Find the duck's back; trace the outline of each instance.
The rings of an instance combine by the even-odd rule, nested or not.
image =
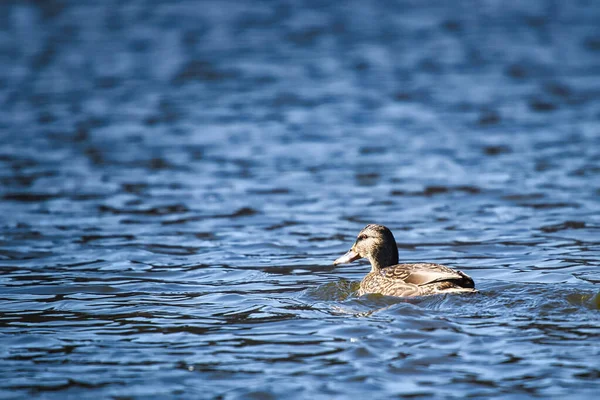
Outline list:
[[[361,282],[359,294],[372,293],[379,293],[385,295],[403,297],[426,295],[440,293],[463,292],[475,292],[473,280],[467,275],[461,272],[439,264],[425,263],[418,263],[414,264],[399,264],[387,267],[374,272],[369,273]]]

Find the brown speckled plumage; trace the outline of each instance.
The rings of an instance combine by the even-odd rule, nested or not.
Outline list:
[[[384,226],[372,224],[366,226],[359,234],[356,241],[348,253],[334,261],[335,265],[354,261],[359,258],[368,258],[371,264],[371,270],[361,282],[358,294],[377,293],[385,295],[403,297],[427,295],[442,293],[476,292],[473,280],[464,273],[439,264],[426,263],[398,264],[398,254],[395,240],[390,230]]]

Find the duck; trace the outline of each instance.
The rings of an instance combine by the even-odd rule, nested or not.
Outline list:
[[[473,279],[462,272],[443,265],[432,263],[413,263],[399,264],[397,244],[391,231],[386,226],[375,224],[369,224],[359,233],[355,242],[349,251],[334,261],[334,265],[350,263],[362,258],[368,259],[371,265],[371,270],[361,281],[358,295],[371,294],[379,294],[388,296],[403,297],[423,296],[446,293],[472,293],[477,292]]]

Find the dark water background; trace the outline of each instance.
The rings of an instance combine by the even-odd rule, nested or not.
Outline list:
[[[422,397],[427,398],[594,398],[600,389],[600,2],[593,1],[246,1],[2,1],[0,9],[0,398],[154,398],[298,399]],[[369,268],[364,262],[334,268],[330,263],[349,248],[359,230],[368,222],[386,223],[395,233],[402,261],[431,261],[458,267],[473,277],[481,293],[473,296],[441,296],[409,300],[355,295],[356,285]]]

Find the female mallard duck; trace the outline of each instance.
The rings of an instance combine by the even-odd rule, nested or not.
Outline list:
[[[368,258],[371,264],[371,272],[365,276],[360,285],[359,295],[370,293],[378,293],[383,295],[403,297],[427,295],[441,293],[476,292],[472,278],[461,272],[442,265],[429,263],[398,264],[398,252],[395,239],[391,231],[386,226],[371,224],[365,227],[359,234],[355,243],[347,253],[334,261],[334,265],[352,262],[360,258]]]

